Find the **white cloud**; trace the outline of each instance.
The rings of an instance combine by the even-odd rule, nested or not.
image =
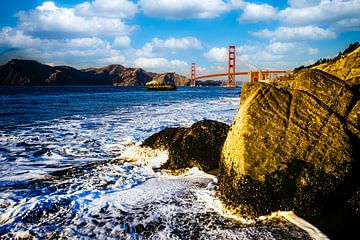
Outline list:
[[[42,39],[30,36],[26,34],[21,30],[14,29],[10,27],[3,27],[0,32],[0,46],[8,47],[13,48],[36,48],[45,50],[48,49],[95,49],[100,48],[105,49],[109,49],[110,47],[109,43],[106,41],[96,37],[72,38],[58,40],[56,39]]]
[[[287,41],[292,40],[312,40],[327,39],[331,39],[336,37],[336,33],[333,31],[329,29],[323,29],[319,27],[315,26],[307,26],[303,27],[280,27],[273,31],[266,29],[261,30],[256,32],[249,32],[253,35],[258,37],[271,39],[276,40],[283,40]]]
[[[296,48],[300,47],[298,43],[288,42],[272,42],[265,48],[272,54],[285,54],[291,52]]]
[[[204,57],[205,57],[211,61],[222,62],[226,62],[228,56],[227,55],[227,50],[226,48],[222,48],[212,47],[208,52],[204,53]]]
[[[117,36],[119,37],[115,37],[113,44],[114,48],[115,47],[125,48],[130,47],[131,43],[131,41],[130,37],[126,36]]]
[[[260,44],[246,45],[238,47],[237,49],[242,49],[238,53],[237,59],[238,65],[248,65],[252,69],[290,69],[297,66],[303,65],[309,59],[309,55],[314,55],[318,54],[319,50],[315,48],[310,47],[304,42],[271,42],[268,44]]]
[[[0,47],[10,48],[14,48],[11,53],[7,53],[8,58],[1,60],[9,60],[9,58],[20,56],[38,60],[44,62],[51,62],[55,64],[69,64],[75,66],[98,66],[99,64],[112,63],[111,60],[118,62],[125,62],[126,59],[120,51],[111,48],[111,45],[105,40],[95,37],[72,38],[62,39],[41,39],[27,35],[21,30],[14,29],[9,27],[3,27],[0,32]],[[6,56],[0,56],[3,58]]]
[[[140,49],[136,50],[135,55],[139,57],[153,57],[155,55],[153,51],[153,45],[151,43],[147,43]]]
[[[85,38],[77,38],[64,40],[67,45],[77,49],[88,48],[110,48],[110,47],[109,43],[99,38],[95,37],[90,37],[92,38],[87,37]],[[52,40],[55,42],[59,42],[60,41]]]
[[[42,41],[38,38],[34,38],[30,36],[23,34],[25,33],[21,30],[17,30],[10,27],[3,27],[0,33],[0,46],[9,48],[30,47],[38,46],[42,45]]]
[[[141,57],[134,60],[134,63],[136,67],[144,68],[144,69],[152,71],[174,71],[186,74],[188,73],[188,65],[185,61],[177,60],[169,60],[165,58],[147,58]]]
[[[194,37],[192,37],[188,36],[190,37],[176,38],[172,37],[168,39],[164,40],[157,38],[153,38],[151,44],[159,48],[166,49],[178,49],[182,50],[187,49],[200,49],[202,45],[201,41]]]
[[[239,23],[240,22],[256,22],[264,20],[275,19],[277,18],[277,11],[275,8],[268,4],[259,4],[247,3],[245,6],[243,14],[238,18]]]
[[[178,19],[201,18],[211,18],[219,16],[222,13],[230,9],[228,3],[222,0],[165,0],[140,0],[139,4],[146,15],[153,17],[171,19]]]
[[[238,19],[239,22],[255,22],[267,20],[276,20],[280,21],[282,26],[292,27],[297,26],[316,26],[327,27],[327,28],[337,32],[342,32],[354,30],[359,30],[359,25],[360,19],[359,15],[360,9],[360,0],[289,0],[288,3],[289,7],[282,10],[278,10],[269,4],[265,4],[245,3],[243,7],[243,14]]]
[[[135,14],[137,12],[138,8],[136,4],[130,1],[126,0],[95,0],[91,2],[87,1],[77,5],[75,7],[76,14],[80,16],[93,16],[109,18],[132,18]]]
[[[175,52],[182,50],[195,49],[199,49],[203,46],[200,40],[194,37],[188,36],[189,37],[177,38],[171,37],[167,39],[163,40],[158,38],[153,38],[151,42],[146,43],[142,48],[138,49],[135,51],[135,55],[138,57],[152,58],[157,56],[161,56],[163,52],[169,53],[168,50],[171,50],[172,53],[177,53]]]
[[[128,26],[123,22],[121,20],[112,18],[92,17],[87,18],[85,17],[77,16],[73,8],[65,8],[57,7],[54,2],[48,1],[50,2],[45,2],[34,10],[31,10],[27,12],[22,11],[17,14],[19,18],[19,28],[25,32],[36,33],[42,33],[55,34],[59,33],[71,35],[89,35],[93,36],[112,35],[126,35],[135,29],[135,27]]]
[[[279,12],[279,18],[284,24],[299,25],[303,25],[324,24],[331,25],[337,22],[342,20],[355,18],[359,18],[360,6],[360,0],[350,0],[346,1],[342,0],[323,0],[318,2],[317,6],[315,1],[310,2],[306,1],[307,4],[299,5],[303,8],[294,8],[290,7],[283,10]]]

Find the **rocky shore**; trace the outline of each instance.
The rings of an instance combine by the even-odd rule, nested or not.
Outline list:
[[[273,84],[255,82],[245,84],[242,89],[240,108],[229,130],[227,125],[212,121],[198,122],[189,128],[167,129],[150,137],[142,145],[154,148],[166,148],[169,152],[169,161],[162,167],[174,170],[194,166],[207,171],[218,169],[219,190],[224,202],[245,216],[255,218],[278,210],[294,212],[319,228],[332,239],[349,239],[356,234],[356,228],[360,220],[360,192],[359,181],[360,135],[360,47],[358,43],[351,51],[346,50],[342,55],[319,65],[309,67],[280,78]]]

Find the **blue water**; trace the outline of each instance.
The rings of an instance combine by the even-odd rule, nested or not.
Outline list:
[[[0,238],[60,238],[85,239],[89,238],[144,239],[247,239],[260,237],[268,239],[290,238],[297,239],[309,238],[307,234],[286,221],[271,221],[258,225],[242,223],[226,216],[221,209],[221,203],[216,196],[216,177],[194,169],[183,175],[174,177],[156,168],[167,159],[167,152],[142,149],[139,145],[146,137],[167,127],[186,126],[203,119],[212,119],[231,124],[239,105],[239,89],[208,87],[199,88],[181,87],[176,91],[151,91],[135,87],[90,87],[0,87]]]

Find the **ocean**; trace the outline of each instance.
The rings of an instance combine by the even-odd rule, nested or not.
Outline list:
[[[315,236],[320,239],[324,237],[317,229],[290,213],[279,213],[274,216],[257,219],[245,219],[225,209],[216,193],[217,177],[193,168],[180,176],[173,176],[157,168],[167,159],[167,152],[140,148],[141,141],[153,134],[167,127],[189,126],[197,121],[205,119],[215,120],[231,124],[239,105],[239,88],[201,87],[179,87],[177,91],[149,91],[139,87],[105,87],[83,86],[79,87],[0,87],[0,239],[28,238],[33,239],[214,239],[310,239]]]

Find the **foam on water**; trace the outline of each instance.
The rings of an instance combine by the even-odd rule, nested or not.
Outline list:
[[[188,101],[169,101],[165,103],[139,103],[119,108],[99,114],[77,115],[60,117],[44,122],[36,122],[30,125],[18,126],[10,131],[0,130],[0,171],[0,238],[48,238],[81,239],[85,238],[114,239],[275,239],[311,239],[306,231],[317,229],[305,224],[298,224],[286,215],[287,221],[282,215],[260,220],[248,220],[225,210],[215,191],[217,178],[193,168],[183,175],[173,176],[157,169],[168,159],[167,151],[140,148],[141,141],[152,134],[167,127],[186,126],[203,119],[213,119],[230,124],[237,111],[239,99],[214,97],[209,99],[195,98]]]

